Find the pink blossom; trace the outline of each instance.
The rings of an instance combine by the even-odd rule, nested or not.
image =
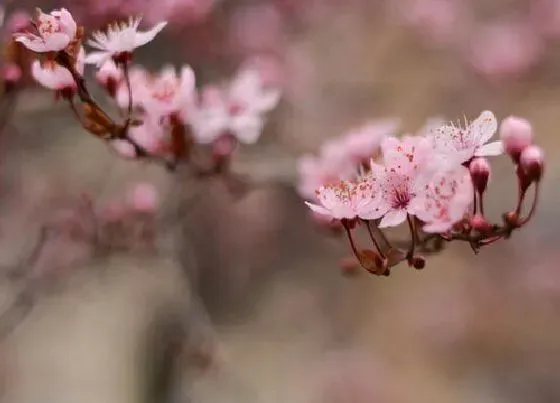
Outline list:
[[[145,96],[141,101],[144,107],[153,114],[161,116],[168,116],[172,114],[176,114],[186,121],[189,113],[193,108],[195,100],[195,78],[193,70],[188,66],[183,66],[178,77],[175,68],[171,66],[168,66],[163,68],[159,75],[147,83]]]
[[[381,200],[374,218],[382,218],[378,227],[382,228],[396,226],[405,221],[408,214],[415,214],[414,208],[419,191],[426,182],[429,174],[428,170],[433,154],[432,144],[429,138],[405,136],[401,140],[389,136],[382,144],[384,162],[383,166],[372,164],[371,169],[371,175],[378,178],[379,187],[381,192]]]
[[[66,9],[53,10],[50,14],[46,14],[37,8],[38,15],[34,23],[38,34],[28,33],[14,33],[14,39],[22,44],[31,51],[39,53],[60,51],[65,49],[75,38],[77,30],[77,25],[72,16]]]
[[[264,125],[264,115],[277,106],[280,96],[280,91],[274,88],[266,88],[263,84],[262,78],[257,69],[247,69],[239,72],[229,85],[221,89],[219,94],[214,87],[211,97],[206,94],[198,108],[195,109],[190,117],[190,122],[192,126],[194,135],[199,142],[205,144],[215,141],[218,137],[228,134],[234,135],[241,143],[252,144],[258,140]]]
[[[520,166],[525,172],[528,178],[533,181],[540,181],[542,174],[544,166],[544,154],[543,150],[539,146],[531,145],[524,149],[520,156],[519,162]]]
[[[106,86],[111,82],[116,84],[121,82],[124,79],[123,72],[120,68],[119,69],[113,60],[110,59],[103,63],[100,67],[96,73],[95,76],[98,82],[104,86]]]
[[[129,55],[137,48],[151,42],[155,37],[167,24],[167,22],[160,22],[146,32],[139,32],[138,27],[141,21],[141,17],[134,18],[130,17],[128,23],[124,22],[114,24],[108,27],[107,32],[96,31],[93,35],[93,39],[89,40],[88,44],[97,50],[87,55],[86,63],[101,66],[108,60],[112,58],[118,60],[120,57]]]
[[[46,61],[42,64],[37,59],[32,63],[31,70],[33,77],[38,83],[47,88],[52,90],[61,91],[67,89],[75,89],[76,85],[75,81],[69,70],[52,61]],[[83,74],[84,70],[84,58],[85,54],[82,47],[78,55],[75,68],[79,74]]]
[[[135,66],[129,69],[129,75],[132,97],[133,106],[139,106],[145,98],[151,78],[148,72],[143,68],[139,66]],[[121,108],[125,109],[128,107],[129,97],[129,92],[126,84],[124,80],[121,80],[116,91],[115,98],[117,105]]]
[[[478,118],[471,122],[470,124],[466,122],[465,127],[456,126],[452,124],[441,126],[433,132],[434,147],[437,154],[451,158],[460,163],[466,162],[475,156],[491,156],[500,155],[503,151],[503,149],[501,141],[488,142],[497,131],[497,121],[493,113],[489,111],[483,111]]]
[[[452,171],[442,171],[434,176],[430,181],[421,188],[418,189],[418,195],[414,201],[410,212],[426,224],[423,229],[427,232],[441,233],[449,230],[454,224],[462,219],[472,203],[473,197],[473,186],[468,168],[459,166]]]
[[[165,135],[164,128],[160,125],[150,116],[146,116],[142,125],[133,127],[129,129],[129,136],[134,142],[151,153],[156,154],[160,154],[164,148],[165,140]]]
[[[531,123],[527,120],[519,117],[509,116],[502,121],[499,130],[500,137],[504,145],[505,151],[517,161],[522,151],[532,143],[533,133],[533,129]]]
[[[384,119],[386,120],[374,121],[369,123],[349,132],[340,139],[337,145],[344,151],[345,157],[354,164],[367,163],[380,151],[380,146],[382,142],[387,136],[394,135],[400,124],[399,119]]]
[[[127,158],[134,158],[138,155],[136,155],[136,151],[134,147],[129,141],[117,139],[118,140],[112,140],[110,143],[111,147],[122,157]]]
[[[9,83],[17,83],[22,77],[22,70],[17,64],[13,63],[6,63],[1,70],[1,76],[3,81]]]
[[[541,37],[532,29],[522,22],[511,22],[494,23],[488,26],[477,27],[468,49],[468,61],[476,71],[490,78],[498,79],[516,77],[526,72],[541,60],[543,49],[543,43]]]
[[[22,10],[17,10],[10,13],[7,19],[6,24],[6,28],[8,32],[12,34],[17,33],[23,33],[26,29],[30,28],[31,16],[26,12]]]
[[[308,200],[316,200],[316,190],[322,186],[334,184],[343,179],[349,179],[357,173],[355,167],[349,164],[340,165],[322,156],[317,157],[312,155],[304,155],[299,159],[298,164],[299,178],[298,191],[302,197]]]
[[[306,202],[307,206],[314,212],[339,220],[344,219],[354,219],[358,218],[367,219],[376,218],[380,194],[375,177],[366,177],[355,181],[341,181],[335,184],[327,185],[323,186],[317,190],[317,198],[321,204]]]
[[[128,196],[130,204],[135,211],[147,213],[154,213],[157,209],[159,201],[158,200],[158,194],[156,188],[152,184],[146,183],[141,183],[134,186],[134,187],[130,192]]]

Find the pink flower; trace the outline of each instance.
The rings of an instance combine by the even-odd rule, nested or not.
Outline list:
[[[341,138],[337,146],[344,150],[345,157],[355,165],[362,163],[368,163],[373,156],[380,151],[381,142],[388,136],[394,134],[400,124],[399,119],[386,119],[384,120],[372,122],[350,132]]]
[[[371,169],[371,175],[378,178],[379,187],[381,192],[381,199],[376,213],[372,218],[376,219],[383,217],[378,227],[382,228],[396,226],[405,221],[408,214],[415,214],[414,207],[419,191],[426,182],[431,174],[430,164],[433,157],[432,143],[428,138],[407,136],[400,139],[389,137],[382,144],[384,162],[383,166],[372,164]]]
[[[477,119],[468,124],[464,128],[453,125],[444,125],[435,130],[433,134],[434,146],[436,153],[453,159],[460,163],[466,162],[475,156],[492,156],[499,155],[503,152],[502,141],[496,141],[487,143],[497,131],[497,121],[493,113],[489,111],[483,111]]]
[[[543,41],[536,31],[521,21],[496,23],[492,25],[477,28],[469,46],[468,61],[475,70],[487,77],[497,79],[514,78],[526,72],[540,61],[543,51]]]
[[[304,155],[299,159],[298,164],[299,178],[298,191],[302,197],[308,200],[316,200],[316,190],[322,186],[329,185],[337,183],[341,180],[350,178],[357,173],[354,165],[346,164],[342,166],[322,156],[318,157],[311,155]]]
[[[517,162],[522,151],[532,143],[533,135],[533,129],[531,123],[527,120],[519,117],[509,116],[502,121],[499,130],[500,137],[504,145],[505,151]]]
[[[134,147],[130,142],[125,140],[117,139],[118,140],[113,140],[109,143],[115,151],[123,158],[131,159],[136,157],[136,151]]]
[[[130,128],[129,131],[130,138],[137,144],[151,153],[156,154],[160,154],[164,148],[165,140],[165,133],[163,127],[155,122],[155,120],[150,116],[146,116],[142,125]]]
[[[106,33],[98,31],[93,34],[93,39],[89,40],[87,44],[98,50],[89,54],[86,59],[86,63],[100,66],[108,60],[112,58],[117,61],[124,57],[125,61],[135,49],[148,43],[153,40],[158,33],[167,25],[167,22],[161,22],[146,32],[139,32],[138,27],[141,21],[141,17],[134,18],[130,17],[128,23],[123,22],[114,24],[109,27]]]
[[[148,83],[145,96],[142,100],[143,106],[153,114],[161,116],[168,116],[172,114],[177,114],[186,122],[190,110],[193,108],[195,100],[195,78],[193,70],[188,66],[183,66],[178,77],[174,67],[166,66],[157,77]]]
[[[22,43],[25,47],[34,52],[40,53],[49,52],[55,52],[63,50],[75,39],[77,29],[77,25],[72,16],[66,9],[53,10],[50,14],[46,14],[37,8],[38,15],[34,22],[38,34],[26,33],[18,33],[14,34],[15,41]]]
[[[418,194],[411,208],[411,213],[426,224],[423,229],[427,232],[438,233],[442,233],[448,231],[454,224],[462,219],[472,203],[473,199],[473,186],[469,170],[463,166],[459,166],[454,171],[442,171],[434,176],[424,187],[418,190]]]
[[[95,75],[98,82],[104,86],[107,86],[109,82],[120,83],[123,79],[123,71],[117,67],[114,61],[110,59],[103,63],[98,70]]]
[[[138,212],[151,213],[155,213],[158,207],[159,200],[158,199],[158,194],[156,188],[152,184],[146,183],[142,183],[137,185],[129,192],[129,202],[131,206],[134,210]]]
[[[200,106],[194,110],[190,118],[190,122],[193,128],[193,132],[197,140],[203,144],[211,143],[219,137],[228,134],[235,136],[240,142],[250,144],[255,143],[261,134],[264,124],[264,115],[278,105],[281,91],[271,88],[265,88],[259,71],[254,69],[247,69],[239,72],[229,85],[218,95],[214,88],[212,97],[205,96]]]
[[[323,186],[317,190],[317,198],[321,204],[316,204],[308,202],[305,203],[312,211],[338,220],[345,219],[354,219],[359,218],[366,219],[370,219],[377,215],[377,207],[379,203],[379,193],[375,177],[366,177],[356,181],[341,181],[335,184],[327,185]]]
[[[32,63],[31,70],[34,79],[43,86],[49,89],[58,91],[69,90],[73,90],[76,88],[76,84],[69,70],[52,61],[46,61],[42,64],[37,59]],[[84,70],[84,58],[85,54],[82,47],[77,57],[76,70],[79,74],[83,74]]]
[[[148,90],[149,81],[151,80],[149,73],[143,68],[139,66],[135,66],[128,70],[131,88],[133,106],[139,106],[144,99]],[[129,94],[127,86],[123,79],[121,80],[116,90],[115,99],[119,107],[125,109],[128,107],[129,98]]]

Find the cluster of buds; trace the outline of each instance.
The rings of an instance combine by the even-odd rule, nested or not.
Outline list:
[[[95,50],[87,54],[83,46],[83,28],[77,25],[69,11],[62,9],[46,14],[39,10],[36,18],[30,25],[35,29],[16,33],[13,39],[42,58],[33,62],[32,73],[37,82],[55,92],[56,96],[68,102],[73,112],[87,131],[109,143],[113,150],[125,158],[149,160],[161,163],[172,170],[182,163],[189,166],[196,175],[223,174],[228,171],[230,158],[240,143],[251,144],[257,141],[263,130],[266,114],[277,106],[280,98],[280,91],[267,85],[259,69],[244,64],[231,81],[208,85],[197,91],[194,72],[189,65],[183,66],[178,74],[174,67],[165,65],[157,75],[140,66],[132,64],[134,50],[151,42],[168,23],[162,22],[144,32],[138,30],[142,18],[131,18],[127,21],[110,25],[105,32],[95,32],[87,44]],[[95,76],[117,106],[122,117],[121,121],[114,120],[92,97],[84,77],[84,67],[90,64],[97,69]],[[81,109],[76,103],[76,98],[81,102]],[[207,153],[195,152],[208,149]]]
[[[489,142],[498,130],[498,123],[492,111],[484,111],[473,121],[460,125],[431,122],[414,136],[408,135],[398,138],[391,135],[396,126],[369,125],[359,132],[359,137],[355,132],[324,147],[318,157],[304,157],[300,168],[302,175],[300,190],[312,212],[331,228],[338,226],[347,234],[354,255],[351,260],[346,259],[344,266],[353,272],[360,266],[372,274],[389,275],[392,267],[404,261],[416,269],[424,268],[427,260],[419,253],[439,250],[444,241],[466,241],[477,254],[480,248],[509,237],[514,230],[523,227],[533,216],[538,199],[539,185],[543,174],[544,160],[542,149],[532,143],[533,129],[527,120],[511,116],[503,120],[499,128],[500,140]],[[519,188],[518,202],[514,210],[503,214],[502,224],[491,223],[484,214],[484,199],[489,183],[491,170],[488,158],[500,155],[505,151],[516,166]],[[398,226],[407,223],[410,233],[410,239],[404,248],[395,246],[384,232],[387,228]],[[372,247],[364,249],[358,246],[352,232],[359,226],[366,227]],[[527,192],[532,184],[535,189],[535,195],[527,213],[522,214]],[[310,195],[309,189],[312,184],[318,185],[314,195]],[[358,137],[362,146],[356,147]]]

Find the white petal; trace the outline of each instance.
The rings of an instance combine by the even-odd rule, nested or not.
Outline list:
[[[308,202],[305,202],[306,205],[313,211],[319,214],[324,215],[331,217],[332,217],[332,213],[330,211],[319,205]]]
[[[483,111],[478,118],[473,121],[469,127],[472,132],[473,138],[475,142],[475,145],[481,145],[486,143],[496,132],[498,128],[498,123],[496,118],[491,111]]]
[[[111,57],[110,53],[106,52],[92,52],[87,55],[83,61],[87,64],[94,64],[98,67],[99,67],[109,60],[111,59]]]
[[[379,225],[379,228],[384,228],[397,226],[406,220],[407,214],[406,210],[401,209],[399,210],[391,210],[385,214]]]
[[[154,26],[153,28],[146,32],[137,32],[135,36],[134,45],[136,47],[142,46],[153,40],[158,33],[167,25],[167,22],[161,22]]]
[[[497,156],[503,154],[504,150],[502,141],[498,140],[481,146],[477,148],[474,155],[478,157],[487,156]]]

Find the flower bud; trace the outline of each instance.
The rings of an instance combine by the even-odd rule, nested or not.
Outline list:
[[[490,165],[487,159],[483,157],[478,157],[473,159],[469,165],[469,168],[473,184],[477,192],[480,194],[484,193],[486,190],[490,175]]]
[[[473,229],[482,233],[486,233],[490,231],[492,228],[491,224],[486,220],[482,214],[475,214],[471,219],[471,223],[472,229]]]
[[[128,196],[128,201],[130,205],[135,211],[145,213],[156,213],[159,203],[157,190],[152,184],[146,183],[142,183],[136,185],[130,192]]]
[[[424,269],[426,264],[426,260],[424,257],[420,256],[414,256],[412,259],[412,265],[416,270],[420,270]]]
[[[515,163],[519,163],[520,155],[525,148],[532,144],[533,130],[531,123],[527,120],[519,117],[511,116],[504,119],[501,124],[499,130],[500,137],[503,143],[505,151],[509,154]]]
[[[541,179],[544,167],[544,154],[541,148],[533,145],[528,147],[524,149],[520,156],[519,161],[520,166],[529,180],[538,182]]]

